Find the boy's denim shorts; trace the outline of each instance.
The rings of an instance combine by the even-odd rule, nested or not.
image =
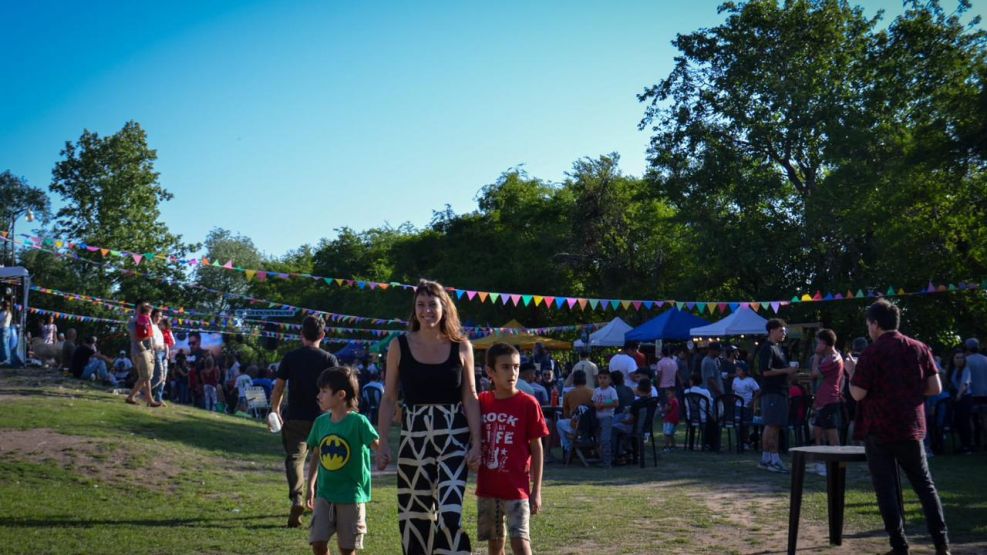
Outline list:
[[[507,500],[494,498],[477,497],[478,515],[478,541],[488,541],[492,539],[517,538],[530,541],[529,531],[530,509],[528,499]]]

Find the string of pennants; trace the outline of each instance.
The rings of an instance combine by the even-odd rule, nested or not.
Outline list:
[[[126,325],[127,320],[110,319],[55,311],[32,307],[28,307],[28,313],[46,316],[51,316],[57,319],[86,323],[104,323]],[[248,334],[240,332],[232,332],[186,326],[172,328],[177,331],[189,332],[196,331],[202,333],[216,333],[224,335],[248,335],[277,338],[281,340],[300,341],[300,334],[256,330]],[[376,340],[339,338],[327,338],[326,341],[337,343],[375,344]],[[19,303],[14,306],[19,310],[23,308]]]
[[[181,282],[167,278],[158,277],[145,273],[118,267],[109,263],[93,261],[82,258],[74,251],[62,252],[38,246],[34,243],[29,241],[23,241],[7,237],[4,232],[0,232],[0,240],[49,253],[55,256],[95,266],[113,269],[119,271],[125,275],[143,277],[161,283],[187,287],[215,294],[227,299],[238,299],[243,300],[254,306],[265,306],[272,309],[294,310],[304,315],[311,315],[320,316],[330,322],[343,323],[368,323],[372,325],[407,325],[407,321],[399,319],[383,319],[336,313],[281,303],[244,295],[221,291],[197,284]],[[187,311],[183,308],[177,308],[178,312]]]
[[[619,309],[634,311],[660,309],[667,306],[685,310],[711,314],[732,312],[746,307],[757,312],[779,312],[781,308],[797,303],[843,301],[864,298],[909,296],[982,289],[987,289],[987,278],[980,282],[961,282],[957,284],[935,284],[930,281],[926,286],[908,291],[903,288],[889,287],[885,290],[870,288],[849,289],[845,292],[835,292],[794,295],[790,298],[762,301],[702,301],[615,299],[556,296],[471,290],[446,286],[448,290],[458,299],[484,303],[520,306],[543,306],[548,309],[554,309],[615,311]],[[217,260],[210,260],[204,257],[183,259],[172,255],[156,253],[138,253],[22,234],[28,241],[9,240],[7,231],[1,231],[0,238],[13,241],[52,252],[44,247],[77,251],[98,252],[105,258],[112,256],[131,260],[137,265],[150,260],[164,260],[181,265],[216,268],[244,273],[247,280],[266,281],[270,276],[286,280],[296,278],[313,279],[327,284],[364,290],[415,289],[414,285],[397,282],[380,282],[320,276],[303,273],[281,273],[235,266],[231,259],[222,264]],[[219,294],[229,294],[195,285]],[[266,301],[243,296],[250,300],[261,302]]]
[[[524,334],[547,335],[569,332],[593,331],[605,325],[605,322],[585,324],[531,328],[522,328],[469,326],[462,327],[474,338],[493,334],[504,335],[519,335]],[[61,297],[73,301],[88,303],[104,307],[117,312],[128,313],[133,310],[131,304],[119,300],[68,292],[32,285],[31,290],[43,294]],[[183,309],[179,311],[165,306],[159,306],[162,311],[169,314],[180,325],[193,325],[224,328],[239,328],[234,319],[227,316],[214,315],[209,320],[188,319],[184,314],[210,315],[208,311],[188,310]],[[386,329],[341,327],[325,326],[326,334],[365,333],[383,337],[396,330]],[[240,321],[247,323],[254,323],[266,326],[275,326],[281,330],[301,330],[301,324],[278,322],[268,320],[244,318]]]

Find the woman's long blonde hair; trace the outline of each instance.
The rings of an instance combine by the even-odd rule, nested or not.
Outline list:
[[[425,295],[439,299],[443,313],[439,325],[441,333],[453,342],[463,342],[467,340],[462,328],[457,309],[451,298],[440,283],[433,281],[421,279],[416,287],[409,324],[410,331],[418,331],[421,327],[416,314],[415,303],[420,295]]]

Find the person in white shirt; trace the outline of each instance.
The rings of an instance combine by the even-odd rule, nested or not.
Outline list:
[[[627,342],[622,351],[611,358],[609,362],[608,368],[611,373],[616,372],[624,373],[625,383],[631,383],[631,374],[637,370],[638,366],[637,359],[631,353],[637,348],[633,343]]]
[[[596,387],[596,378],[599,372],[598,366],[589,359],[590,354],[588,349],[583,349],[579,354],[580,359],[572,368],[564,384],[566,389],[571,389],[574,385],[573,381],[576,370],[582,370],[586,376],[586,384],[591,387]]]
[[[592,401],[596,409],[596,414],[599,426],[599,447],[604,467],[608,468],[612,466],[612,450],[611,439],[614,415],[614,411],[618,404],[618,396],[616,391],[610,384],[610,370],[599,372],[598,377],[599,386],[594,390]]]
[[[163,392],[165,384],[167,380],[167,346],[165,342],[163,334],[159,326],[162,317],[162,313],[160,309],[156,308],[151,311],[151,318],[152,346],[154,353],[154,369],[151,384],[152,396],[155,402],[161,403],[164,407],[163,396]]]
[[[750,444],[748,430],[753,418],[753,400],[760,391],[760,387],[756,381],[748,374],[746,365],[736,365],[736,375],[731,386],[734,394],[741,398],[742,408],[742,415],[740,429],[740,436],[746,447]]]

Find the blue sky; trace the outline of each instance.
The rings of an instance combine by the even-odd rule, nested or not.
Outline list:
[[[341,225],[358,229],[407,222],[421,227],[448,202],[457,213],[474,210],[476,192],[511,167],[523,164],[530,175],[557,182],[578,158],[618,151],[625,173],[643,173],[648,135],[636,129],[644,109],[634,95],[670,72],[676,51],[669,44],[676,34],[719,23],[715,1],[372,2],[342,1],[213,1],[205,2],[4,2],[0,10],[0,68],[7,84],[0,88],[0,168],[26,177],[31,185],[46,189],[61,147],[87,129],[110,135],[132,118],[144,126],[157,153],[160,181],[176,198],[162,206],[163,221],[188,240],[201,241],[213,226],[250,236],[262,251],[273,256],[335,234]],[[898,1],[865,1],[868,14],[885,7],[891,15],[900,11]]]

